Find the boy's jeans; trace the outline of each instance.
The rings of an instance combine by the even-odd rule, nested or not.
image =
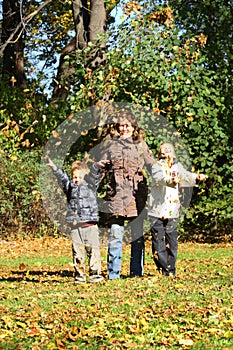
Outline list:
[[[171,275],[176,276],[176,262],[178,246],[178,231],[177,233],[178,219],[173,218],[169,219],[151,218],[150,219],[151,223],[152,245],[152,251],[155,263],[158,271],[165,275]]]
[[[108,279],[116,279],[120,277],[120,273],[122,260],[122,246],[124,231],[124,221],[119,221],[119,223],[114,223],[111,225],[109,242],[108,249]],[[144,258],[144,238],[142,235],[142,224],[137,223],[137,226],[134,220],[130,223],[132,237],[131,248],[130,271],[130,276],[143,276]]]

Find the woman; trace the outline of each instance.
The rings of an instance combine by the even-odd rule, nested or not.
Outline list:
[[[105,207],[104,211],[108,213],[110,218],[110,235],[108,249],[108,279],[116,279],[120,277],[120,273],[122,258],[122,245],[125,221],[129,221],[132,236],[131,247],[130,276],[143,276],[144,254],[143,218],[137,218],[145,207],[147,196],[147,188],[145,174],[142,167],[146,166],[149,168],[153,165],[154,159],[145,142],[138,137],[138,132],[133,114],[128,110],[123,110],[121,114],[119,121],[116,125],[118,135],[106,140],[103,144],[101,159],[106,159],[110,161],[105,169],[104,174],[107,186],[106,188]]]

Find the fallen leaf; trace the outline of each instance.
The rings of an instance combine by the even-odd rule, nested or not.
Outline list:
[[[190,339],[180,339],[179,341],[179,345],[190,346],[194,345],[193,344],[193,341]]]

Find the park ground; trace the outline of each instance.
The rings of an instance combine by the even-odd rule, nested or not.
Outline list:
[[[38,238],[23,238],[0,241],[1,254],[0,259],[0,349],[18,350],[29,349],[35,350],[60,349],[161,349],[215,349],[228,350],[233,349],[233,286],[232,282],[233,272],[233,243],[212,244],[180,243],[177,265],[177,278],[173,279],[157,274],[151,255],[150,238],[146,239],[145,272],[143,277],[129,278],[129,265],[130,245],[124,245],[123,254],[122,277],[118,280],[108,281],[106,260],[107,252],[106,243],[101,246],[104,281],[98,284],[90,283],[74,285],[71,249],[71,242],[67,236],[49,237]]]

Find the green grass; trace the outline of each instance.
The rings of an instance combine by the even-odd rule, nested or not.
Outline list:
[[[1,243],[0,274],[0,349],[74,349],[180,349],[216,349],[229,350],[233,348],[233,318],[232,307],[233,299],[232,274],[233,270],[232,265],[233,258],[232,245],[190,244],[180,244],[177,265],[178,275],[176,279],[171,279],[156,273],[150,250],[150,241],[146,241],[146,254],[145,273],[143,278],[128,278],[129,268],[129,246],[124,247],[122,274],[122,279],[110,281],[106,280],[100,284],[87,283],[80,285],[73,285],[73,272],[70,241],[65,237],[55,239],[49,238]],[[102,248],[103,274],[106,278],[106,246]]]

